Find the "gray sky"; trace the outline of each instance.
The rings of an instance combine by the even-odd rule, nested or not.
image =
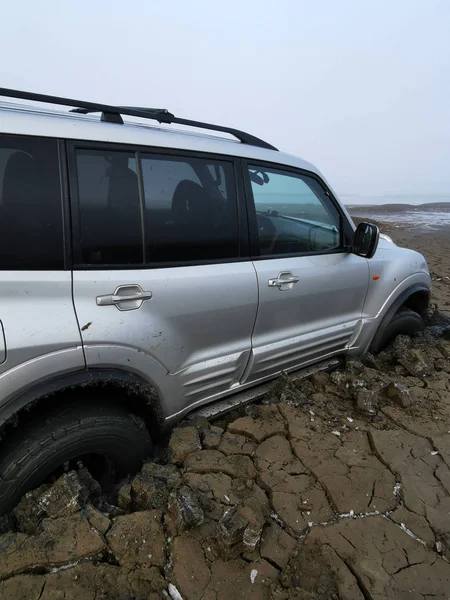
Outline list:
[[[247,130],[282,149],[314,162],[338,192],[363,195],[392,194],[444,194],[450,197],[450,0],[227,0],[220,2],[209,0],[47,0],[3,1],[0,25],[0,86],[104,102],[166,107],[179,116],[220,123]]]

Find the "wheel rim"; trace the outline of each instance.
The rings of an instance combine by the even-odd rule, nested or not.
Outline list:
[[[103,488],[111,484],[114,480],[116,470],[114,461],[109,457],[100,453],[89,453],[82,454],[64,462],[57,467],[48,477],[48,482],[53,482],[66,472],[74,470],[77,471],[85,467],[90,474]]]

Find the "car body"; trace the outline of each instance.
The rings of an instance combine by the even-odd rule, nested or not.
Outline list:
[[[399,246],[382,234],[372,258],[354,252],[355,225],[323,175],[310,163],[271,148],[208,134],[149,124],[144,118],[123,123],[77,113],[6,102],[0,105],[0,425],[17,421],[31,406],[37,415],[40,400],[52,397],[52,411],[58,411],[58,394],[96,384],[112,385],[146,420],[167,428],[195,409],[270,381],[281,373],[302,369],[342,355],[359,356],[366,352],[401,307],[423,314],[427,308],[431,282],[425,258]]]

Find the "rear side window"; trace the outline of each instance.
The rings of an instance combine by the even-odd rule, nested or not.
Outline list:
[[[0,134],[0,270],[56,270],[64,268],[63,223],[57,141],[53,139]]]
[[[134,153],[98,150],[77,150],[76,157],[79,205],[79,232],[83,264],[124,265],[143,264],[143,238],[138,180],[136,172],[136,159]]]
[[[142,154],[143,185],[145,198],[145,230],[147,263],[199,261],[235,258],[239,256],[237,203],[233,163],[190,157],[181,158]]]
[[[239,254],[239,236],[236,188],[233,163],[209,159],[109,150],[77,149],[76,154],[79,236],[83,265],[129,265],[143,266],[161,263],[180,263],[238,258]]]

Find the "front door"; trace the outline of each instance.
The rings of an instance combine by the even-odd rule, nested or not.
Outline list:
[[[368,287],[369,270],[367,260],[346,251],[351,232],[349,224],[322,182],[314,175],[290,169],[277,169],[267,165],[249,164],[245,168],[248,192],[251,197],[250,213],[253,217],[254,254],[260,254],[254,261],[259,290],[259,308],[252,340],[253,354],[245,382],[256,381],[283,371],[300,367],[343,351],[355,333],[361,314]]]
[[[257,312],[257,283],[252,261],[240,258],[239,223],[234,161],[185,153],[165,153],[74,143],[71,149],[72,193],[77,261],[73,276],[74,301],[82,335],[87,364],[90,369],[117,369],[136,374],[161,391],[164,417],[172,416],[188,407],[224,393],[239,382],[250,357],[252,332]]]

